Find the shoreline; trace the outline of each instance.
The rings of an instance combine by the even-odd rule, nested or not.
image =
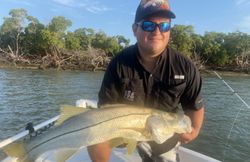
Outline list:
[[[15,65],[2,62],[0,62],[0,69],[22,69],[39,70],[51,70],[68,71],[72,71],[76,70],[85,71],[93,71],[91,72],[100,71],[105,71],[105,68],[101,68],[94,71],[94,70],[87,68],[79,68],[74,67],[66,68],[64,67],[60,69],[54,68],[44,68],[46,69],[41,68],[41,66],[37,64],[28,64],[24,65],[18,64],[15,66]],[[203,74],[214,75],[213,71],[217,71],[218,72],[223,74],[221,75],[228,76],[250,76],[250,70],[242,70],[242,71],[238,69],[236,70],[231,67],[230,68],[212,67],[205,67],[207,68],[200,69],[201,74]],[[83,65],[82,67],[84,67]]]
[[[245,77],[250,76],[250,73],[240,72],[230,71],[224,70],[208,69],[203,70],[205,69],[201,70],[200,71],[201,75],[215,75],[213,71],[215,71],[221,75],[224,76],[247,76]]]
[[[92,72],[99,71],[105,71],[105,68],[100,67],[100,68],[95,69],[91,67],[86,66],[82,65],[84,66],[77,66],[79,67],[74,66],[66,67],[61,67],[60,69],[51,67],[44,68],[39,64],[17,64],[15,65],[7,63],[4,63],[0,61],[0,69],[23,69],[40,70],[50,70],[67,71],[72,71],[76,70],[87,71],[94,71]]]

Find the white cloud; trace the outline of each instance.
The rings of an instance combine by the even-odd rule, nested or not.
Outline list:
[[[250,1],[248,0],[235,0],[236,5],[239,5],[237,6],[242,5],[249,5],[250,3]]]
[[[19,2],[27,6],[33,7],[34,5],[32,3],[24,1],[21,1],[23,2]]]
[[[87,0],[52,0],[55,2],[59,4],[67,7],[76,8],[81,8],[92,13],[97,14],[101,12],[107,11],[111,9],[97,1],[91,0],[93,1]]]
[[[74,3],[74,0],[52,0],[57,3],[65,6],[72,7]]]
[[[35,6],[31,3],[33,2],[29,2],[24,0],[23,1],[17,0],[9,0],[9,2],[17,3],[18,4],[25,5],[31,7]]]
[[[86,5],[84,8],[88,11],[96,14],[97,13],[98,13],[110,10],[110,9],[104,6],[94,5]]]

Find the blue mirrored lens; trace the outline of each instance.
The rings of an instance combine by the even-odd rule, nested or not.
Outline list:
[[[161,32],[167,32],[170,28],[170,23],[168,22],[163,22],[159,24],[155,23],[156,22],[147,21],[143,21],[143,22],[139,24],[144,31],[151,32],[155,31],[157,26],[158,26]]]
[[[154,23],[149,21],[144,21],[142,24],[142,29],[146,31],[151,32],[155,30],[157,24]]]
[[[170,28],[170,23],[166,22],[163,22],[159,24],[160,28],[161,33],[162,32],[165,32],[169,30]]]

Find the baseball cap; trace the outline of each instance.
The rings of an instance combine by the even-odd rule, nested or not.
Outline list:
[[[143,19],[153,16],[157,16],[170,18],[174,18],[176,17],[174,13],[170,10],[170,8],[168,0],[141,0],[141,1],[136,11],[135,22],[138,22],[142,20]]]

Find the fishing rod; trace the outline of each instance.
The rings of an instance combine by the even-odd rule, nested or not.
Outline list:
[[[250,107],[242,98],[225,80],[223,80],[222,77],[215,71],[213,71],[220,80],[222,80],[223,83],[229,88],[231,92],[233,92],[248,109],[250,109]],[[235,117],[231,127],[229,133],[227,137],[227,141],[226,142],[225,147],[228,147],[229,140],[231,136],[232,131],[238,117],[240,112],[243,108],[243,106],[241,106],[241,107],[237,113]],[[225,151],[224,149],[223,154],[223,158],[222,162],[226,161],[225,160],[226,149]]]

